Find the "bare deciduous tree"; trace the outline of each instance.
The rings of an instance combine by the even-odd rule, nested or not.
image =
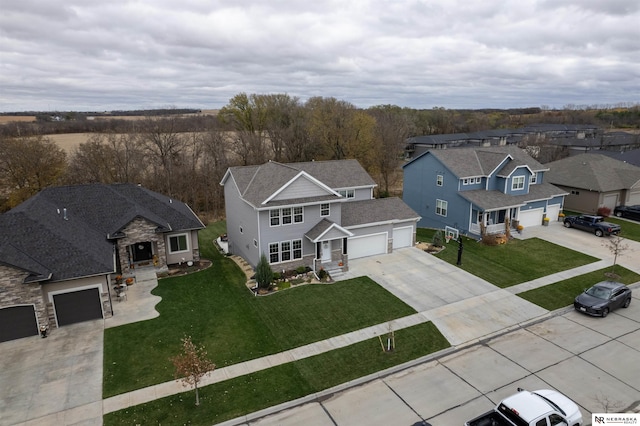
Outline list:
[[[196,406],[200,405],[198,385],[205,374],[214,370],[216,366],[208,358],[207,353],[203,347],[197,347],[192,341],[190,335],[182,339],[182,353],[179,355],[170,359],[174,365],[175,369],[175,378],[182,380],[183,386],[194,386],[196,394]]]
[[[1,207],[0,210],[5,210],[16,206],[46,187],[59,183],[67,168],[66,153],[51,140],[42,136],[28,136],[30,137],[4,138],[0,140],[0,186],[0,194],[5,192],[8,196],[7,204]]]
[[[615,272],[615,265],[616,267],[618,257],[622,255],[629,247],[628,244],[624,243],[625,238],[618,235],[614,236],[611,236],[607,241],[603,243],[603,246],[609,249],[609,250],[614,256],[611,272],[606,275],[613,279],[617,279],[618,276]]]

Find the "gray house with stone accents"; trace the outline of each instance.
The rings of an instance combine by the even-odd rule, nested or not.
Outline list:
[[[93,184],[48,188],[6,213],[0,215],[0,342],[37,334],[40,325],[55,327],[83,321],[112,316],[112,295],[110,291],[116,274],[129,274],[141,267],[154,267],[161,270],[171,264],[199,261],[198,230],[205,226],[186,204],[133,184]]]
[[[398,197],[375,199],[373,193],[376,183],[355,159],[281,164],[277,162],[269,162],[261,165],[230,167],[220,183],[224,186],[229,251],[244,258],[254,268],[264,253],[274,271],[295,269],[300,266],[307,266],[316,271],[323,269],[332,273],[347,270],[350,259],[388,253],[400,247],[412,247],[415,241],[416,224],[420,217]]]

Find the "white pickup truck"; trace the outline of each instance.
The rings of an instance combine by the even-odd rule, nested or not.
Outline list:
[[[468,426],[582,426],[583,422],[579,407],[572,401],[562,394],[554,390],[546,390],[528,391],[518,388],[518,392],[502,401],[492,410],[464,424]]]

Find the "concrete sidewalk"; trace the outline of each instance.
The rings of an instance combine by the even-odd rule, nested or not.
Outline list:
[[[519,298],[523,304],[530,305],[526,315],[517,323],[502,323],[503,312],[487,312],[483,318],[471,318],[466,320],[471,323],[465,324],[460,313],[468,312],[479,306],[491,305],[515,294],[589,272],[610,265],[608,261],[600,261],[517,285],[508,289],[498,289],[457,302],[438,307],[401,318],[272,355],[217,369],[203,378],[201,387],[279,365],[295,361],[347,346],[385,334],[391,329],[398,330],[429,321],[433,321],[447,338],[447,329],[455,329],[456,333],[450,333],[456,340],[451,344],[454,348],[467,346],[476,342],[535,321],[540,320],[549,315],[549,312]],[[108,398],[103,401],[103,413],[106,414],[192,389],[183,387],[181,381],[170,381]],[[517,306],[504,306],[511,311],[520,311]],[[480,322],[487,323],[484,327]]]

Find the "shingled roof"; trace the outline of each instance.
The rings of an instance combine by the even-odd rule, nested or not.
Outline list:
[[[640,168],[630,164],[599,154],[581,154],[546,164],[550,169],[545,176],[545,180],[554,184],[600,192],[605,192],[631,188],[640,182]]]
[[[544,166],[530,156],[523,150],[514,146],[500,146],[498,147],[470,147],[440,150],[431,150],[422,155],[432,155],[437,158],[459,178],[487,176],[496,171],[500,176],[508,175],[517,166],[528,166],[533,172],[548,170],[548,167]],[[502,168],[497,171],[497,167],[510,155],[510,161]],[[417,161],[418,157],[412,161]]]
[[[0,263],[18,268],[31,273],[26,281],[39,281],[46,280],[57,281],[107,273],[115,271],[114,243],[110,240],[122,236],[121,230],[135,218],[143,218],[157,225],[158,232],[200,229],[205,227],[186,204],[133,184],[92,184],[48,188],[6,213],[0,215]]]
[[[366,187],[373,187],[377,185],[357,160],[334,160],[330,161],[317,161],[285,164],[271,161],[261,165],[231,167],[223,179],[221,185],[231,176],[235,182],[241,197],[255,207],[259,208],[270,197],[298,175],[303,172],[332,189]],[[286,200],[286,204],[298,202],[320,201],[314,197],[297,200]],[[325,195],[322,199],[328,199],[335,198],[335,196]],[[272,206],[279,203],[271,203]]]

